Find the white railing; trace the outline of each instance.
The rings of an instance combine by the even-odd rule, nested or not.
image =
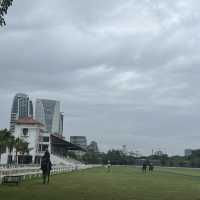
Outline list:
[[[37,166],[33,167],[28,167],[24,166],[26,167],[6,168],[1,168],[0,171],[0,185],[2,182],[2,178],[6,176],[22,176],[24,180],[25,179],[30,179],[34,177],[39,177],[42,175],[42,171],[41,171],[40,167]],[[70,165],[64,166],[66,165],[61,165],[59,166],[53,166],[51,171],[51,175],[59,174],[63,173],[67,173],[67,172],[80,170],[87,169],[99,166],[100,165]]]
[[[15,168],[30,167],[38,167],[41,165],[39,164],[3,164],[5,165],[0,165],[0,170],[3,169],[4,169],[13,168],[11,169]]]

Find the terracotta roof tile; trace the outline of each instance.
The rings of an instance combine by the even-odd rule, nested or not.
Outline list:
[[[43,124],[35,120],[31,117],[26,117],[22,118],[18,118],[20,119],[16,120],[16,124],[26,124],[35,125],[39,125],[43,126]]]

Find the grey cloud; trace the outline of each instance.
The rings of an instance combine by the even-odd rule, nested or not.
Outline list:
[[[199,55],[199,1],[173,0],[166,1],[154,0],[102,1],[96,0],[74,1],[70,0],[48,1],[33,1],[21,0],[15,2],[9,10],[7,18],[7,26],[1,29],[0,36],[0,87],[1,97],[0,102],[1,108],[0,127],[8,127],[9,115],[12,98],[16,92],[27,92],[33,100],[38,97],[52,98],[60,100],[62,104],[62,109],[65,113],[65,134],[67,138],[71,135],[85,135],[100,142],[102,150],[118,147],[125,144],[132,149],[138,149],[145,153],[151,153],[152,148],[162,148],[172,154],[181,153],[185,147],[198,147],[197,142],[199,127],[199,67],[200,62]]]

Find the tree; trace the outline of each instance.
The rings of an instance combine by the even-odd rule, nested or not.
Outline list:
[[[20,153],[24,156],[25,153],[30,153],[28,152],[32,149],[28,148],[28,143],[23,140],[19,138],[14,139],[16,138],[6,129],[2,129],[1,131],[0,129],[0,164],[1,162],[1,157],[2,153],[5,153],[8,148],[10,155],[14,147],[16,151],[16,162],[18,165],[18,153]]]
[[[133,162],[132,160],[130,161],[129,162],[130,157],[126,156],[123,152],[119,150],[116,150],[112,149],[114,150],[109,150],[104,158],[105,159],[104,162],[106,164],[108,160],[110,161],[112,165],[125,165],[129,164]]]
[[[83,161],[89,164],[99,164],[101,159],[100,158],[99,154],[95,152],[91,151],[89,151],[83,156],[82,160],[83,158]]]
[[[68,151],[66,154],[66,156],[69,156],[71,158],[79,160],[78,159],[76,155],[73,151]]]
[[[19,138],[16,138],[15,141],[14,145],[16,152],[16,164],[18,164],[18,153],[21,153],[23,155],[26,153],[28,153],[30,149],[28,147],[28,143],[23,140]]]
[[[1,130],[0,131],[0,162],[1,160],[1,154],[5,152],[6,150],[7,147],[9,150],[9,152],[11,152],[14,145],[14,136],[12,136],[12,135],[7,129],[3,129]]]
[[[6,141],[9,152],[11,154],[12,151],[14,147],[15,141],[15,137],[10,133],[8,136]]]
[[[2,129],[4,130],[0,130],[0,163],[1,161],[1,156],[2,154],[5,150],[6,143],[5,142],[5,135],[6,129]]]
[[[0,0],[0,26],[6,25],[6,23],[4,17],[7,13],[8,8],[12,5],[13,0]]]

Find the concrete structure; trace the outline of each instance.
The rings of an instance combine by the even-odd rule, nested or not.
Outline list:
[[[36,120],[40,122],[45,125],[46,131],[53,134],[58,134],[62,135],[63,129],[63,117],[61,117],[60,108],[60,102],[58,101],[46,99],[37,99],[36,101],[35,116]],[[61,120],[62,118],[62,122]]]
[[[10,126],[10,130],[13,134],[15,130],[15,121],[21,118],[26,117],[33,117],[33,105],[31,100],[30,102],[28,95],[20,93],[16,94],[13,100],[11,111]]]
[[[87,149],[87,140],[85,136],[70,136],[70,141],[71,143],[81,147],[81,148],[86,149]]]
[[[32,156],[32,160],[33,162],[37,162],[37,158],[41,157],[46,149],[49,149],[49,151],[51,150],[50,147],[50,142],[49,137],[50,137],[49,133],[45,132],[44,127],[44,125],[30,117],[26,117],[28,118],[20,118],[20,119],[16,121],[15,129],[15,133],[14,134],[15,138],[19,138],[28,143],[29,144],[28,147],[30,150],[29,154]]]

